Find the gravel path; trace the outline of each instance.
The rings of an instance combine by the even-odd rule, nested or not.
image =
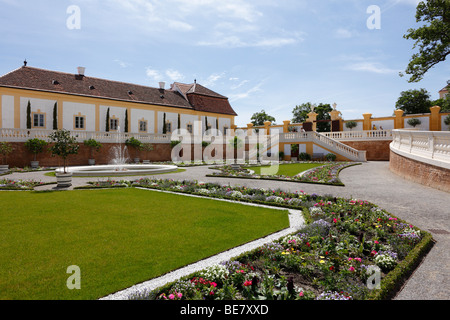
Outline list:
[[[205,175],[214,171],[205,166],[186,168],[185,172],[173,174],[156,175],[155,178],[183,180],[213,181],[226,185],[235,185],[251,187],[280,188],[287,191],[303,191],[307,193],[328,194],[340,197],[348,197],[367,200],[376,204],[394,215],[399,217],[424,230],[431,231],[436,243],[422,263],[404,286],[395,299],[402,300],[448,300],[450,295],[450,226],[448,205],[450,198],[449,193],[431,188],[405,180],[397,176],[389,170],[389,162],[368,162],[341,170],[340,177],[345,187],[289,182],[207,177]],[[54,182],[56,178],[44,176],[42,172],[36,173],[17,173],[4,176],[11,179],[33,179],[44,182]],[[107,178],[73,178],[74,186],[85,185],[88,181],[99,180],[107,180]],[[53,189],[55,185],[39,187],[41,189]],[[152,285],[166,279],[153,279]],[[140,177],[124,177],[123,179],[136,179]],[[223,255],[232,254],[231,251]]]

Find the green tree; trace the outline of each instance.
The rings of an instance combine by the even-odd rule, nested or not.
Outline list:
[[[308,117],[308,113],[312,112],[311,111],[312,104],[309,102],[308,102],[300,105],[298,105],[294,108],[292,112],[293,114],[292,123],[303,123]]]
[[[331,117],[329,114],[333,109],[330,104],[323,104],[321,103],[316,107],[314,111],[318,114],[317,116],[317,120],[319,121],[324,120],[328,120],[325,122],[317,122],[317,131],[320,132],[330,132],[331,130],[331,122],[330,124]]]
[[[31,120],[31,104],[29,100],[27,104],[26,119],[26,123],[27,129],[31,129],[32,125]]]
[[[405,114],[410,114],[429,113],[432,105],[432,101],[430,99],[430,94],[427,90],[422,88],[421,90],[414,89],[401,92],[400,96],[396,103],[396,108],[403,110]]]
[[[53,130],[57,130],[58,129],[57,120],[57,102],[55,102],[53,109]]]
[[[409,82],[417,82],[421,80],[427,71],[440,62],[445,61],[446,57],[450,54],[450,0],[429,0],[420,2],[417,7],[416,14],[416,22],[422,25],[416,29],[410,28],[404,36],[405,39],[412,40],[416,40],[413,49],[418,48],[419,52],[413,54],[405,71],[410,77]]]
[[[106,120],[105,127],[105,131],[108,132],[110,131],[110,108],[107,109]]]
[[[263,126],[264,124],[264,122],[269,121],[273,123],[271,124],[275,124],[276,119],[273,117],[269,115],[263,110],[260,110],[262,111],[253,114],[251,118],[251,123],[255,126]]]
[[[331,126],[329,121],[325,122],[319,122],[322,120],[331,120],[329,113],[333,110],[330,104],[325,104],[321,103],[318,106],[314,106],[314,112],[317,113],[317,132],[327,132],[331,131]],[[293,116],[292,123],[302,123],[306,121],[308,117],[308,115],[312,110],[313,104],[309,102],[301,104],[295,107],[292,112]]]
[[[129,130],[128,125],[128,109],[126,109],[125,112],[125,121],[124,128],[124,132],[128,133]]]
[[[443,98],[433,101],[432,104],[434,106],[440,106],[441,108],[441,112],[450,112],[450,95],[448,95],[444,98]]]
[[[44,151],[44,149],[47,145],[47,142],[43,140],[36,138],[32,139],[30,139],[26,141],[25,146],[28,150],[34,154],[34,161],[36,161],[37,155],[38,154]]]
[[[53,156],[59,156],[63,159],[63,163],[64,173],[67,173],[66,169],[67,165],[66,164],[66,160],[68,156],[73,154],[77,154],[79,149],[79,145],[74,137],[72,137],[69,131],[64,129],[63,129],[52,132],[49,136],[50,141],[52,145],[49,150],[50,150]]]

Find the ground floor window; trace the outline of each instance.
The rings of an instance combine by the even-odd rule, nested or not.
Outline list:
[[[139,123],[139,132],[144,132],[146,133],[147,131],[148,121],[144,120],[140,120]]]
[[[74,128],[77,129],[85,129],[85,116],[75,116],[74,122]]]
[[[191,135],[193,132],[193,125],[191,124],[187,124],[187,130]]]
[[[119,120],[117,119],[110,119],[110,130],[115,131],[117,131],[119,126]]]
[[[45,115],[46,114],[37,112],[38,113],[33,113],[33,127],[38,128],[45,128]]]

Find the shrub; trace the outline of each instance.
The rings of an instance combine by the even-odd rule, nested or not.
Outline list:
[[[356,127],[357,127],[357,122],[352,120],[351,121],[347,121],[345,124],[346,128],[350,129],[351,130]]]
[[[54,143],[50,148],[51,153],[52,151],[52,156],[58,155],[63,159],[63,163],[64,173],[66,173],[66,160],[69,155],[73,154],[77,154],[79,149],[79,145],[77,143],[75,138],[71,136],[69,131],[64,129],[56,131],[49,135],[50,141]]]
[[[38,153],[40,153],[44,151],[44,148],[47,144],[47,142],[43,140],[36,138],[32,139],[30,139],[26,141],[25,146],[28,150],[34,154],[34,161],[36,161],[36,157]]]
[[[7,156],[11,153],[12,153],[14,149],[13,148],[10,143],[6,142],[0,142],[0,153],[3,157],[3,164],[7,163],[6,162]]]
[[[90,148],[90,157],[93,158],[93,152],[94,150],[98,152],[99,150],[102,146],[103,145],[94,139],[92,138],[84,141],[84,145]]]
[[[409,125],[415,128],[417,126],[421,124],[421,120],[416,118],[411,118],[413,119],[410,119],[407,121],[408,125]]]
[[[299,159],[303,161],[307,161],[311,160],[311,156],[307,153],[306,152],[302,152],[300,153],[299,154]]]
[[[335,161],[337,157],[336,155],[332,153],[329,153],[325,155],[326,160],[329,161]]]

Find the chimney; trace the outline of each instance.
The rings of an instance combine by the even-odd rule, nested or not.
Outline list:
[[[159,82],[160,89],[164,90],[165,88],[165,82]]]
[[[77,68],[78,72],[79,77],[80,76],[84,76],[85,74],[85,67],[79,67]]]

